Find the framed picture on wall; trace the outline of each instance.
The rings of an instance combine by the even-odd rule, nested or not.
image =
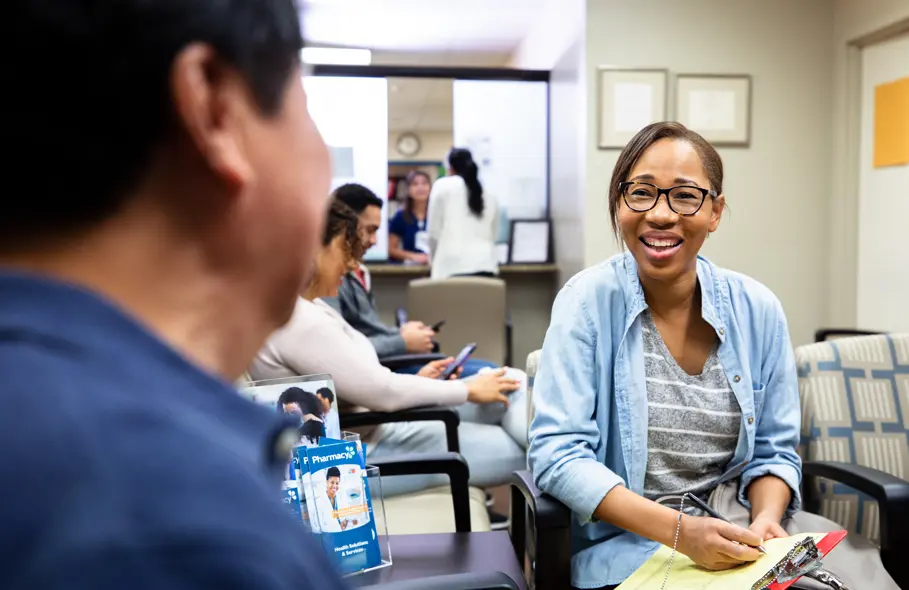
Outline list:
[[[537,219],[535,220],[512,220],[509,241],[507,249],[509,264],[545,264],[551,262],[552,258],[551,237],[551,225],[549,219]]]
[[[750,75],[717,74],[679,74],[676,78],[675,107],[675,119],[687,127],[697,132],[714,145],[724,147],[746,147],[750,145],[751,118],[751,89],[752,83]]]
[[[622,149],[632,137],[646,125],[667,119],[667,101],[668,71],[664,69],[626,69],[606,67],[599,67],[598,72],[598,149]]]

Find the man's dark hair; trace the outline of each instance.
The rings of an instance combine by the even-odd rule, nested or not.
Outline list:
[[[17,91],[9,93],[4,135],[12,149],[6,166],[23,176],[22,184],[13,189],[0,218],[0,247],[12,248],[85,229],[110,217],[124,207],[130,193],[141,182],[155,151],[174,131],[175,114],[171,98],[171,74],[176,55],[195,42],[209,44],[223,62],[240,73],[265,117],[280,111],[284,92],[298,63],[301,40],[299,16],[293,0],[15,0],[7,21],[13,41],[6,54],[17,57],[9,62],[5,80]],[[60,56],[68,65],[48,70],[48,56]]]
[[[331,467],[327,469],[326,476],[326,480],[327,480],[332,477],[336,477],[340,479],[341,475],[340,471],[338,467]]]
[[[335,399],[335,395],[333,391],[326,387],[318,389],[316,393],[320,396],[325,399],[330,403],[334,403]]]
[[[369,206],[376,206],[382,209],[384,202],[373,191],[362,185],[355,183],[348,183],[339,187],[334,191],[333,196],[351,208],[355,213],[359,215]]]

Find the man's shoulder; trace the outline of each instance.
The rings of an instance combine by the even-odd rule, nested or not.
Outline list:
[[[279,569],[292,566],[295,557],[286,548],[303,541],[278,500],[277,481],[269,482],[263,462],[269,437],[264,411],[241,399],[223,398],[226,409],[209,406],[208,393],[176,380],[159,385],[179,387],[187,403],[163,406],[152,399],[163,392],[157,387],[101,375],[84,376],[71,369],[34,374],[11,370],[1,387],[0,446],[6,450],[0,465],[0,489],[5,500],[0,507],[0,528],[21,540],[27,560],[17,570],[0,573],[0,580],[42,575],[39,564],[44,561],[53,568],[78,556],[89,565],[101,554],[139,561],[155,576],[156,561],[184,558],[163,554],[173,550],[210,562],[241,558],[241,550],[267,560],[262,548],[287,562],[270,564]],[[80,572],[81,565],[73,562],[74,572]]]

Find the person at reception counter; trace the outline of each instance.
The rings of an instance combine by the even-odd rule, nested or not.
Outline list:
[[[431,207],[428,218],[427,228],[433,279],[443,279],[455,276],[481,276],[492,277],[498,274],[496,243],[498,235],[498,202],[486,194],[479,178],[479,169],[468,149],[453,148],[448,155],[449,176],[438,179],[433,186],[430,197]]]
[[[415,170],[409,173],[406,179],[407,185],[407,199],[404,209],[398,211],[391,219],[389,225],[389,259],[396,261],[420,265],[425,265],[429,263],[429,250],[428,235],[426,231],[428,204],[432,184],[429,175],[423,171]]]

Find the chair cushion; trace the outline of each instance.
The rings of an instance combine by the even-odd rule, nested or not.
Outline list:
[[[386,498],[384,502],[389,534],[417,534],[450,533],[456,532],[455,528],[452,497],[449,486],[443,486],[414,493]],[[491,530],[486,504],[486,496],[482,489],[470,487],[471,532],[483,532]]]
[[[909,335],[889,334],[838,339],[799,347],[795,352],[803,417],[800,454],[807,460],[838,461],[875,468],[909,481]],[[879,516],[877,503],[871,498],[843,485],[821,480],[815,483],[821,503],[819,513],[876,543],[879,538]]]

